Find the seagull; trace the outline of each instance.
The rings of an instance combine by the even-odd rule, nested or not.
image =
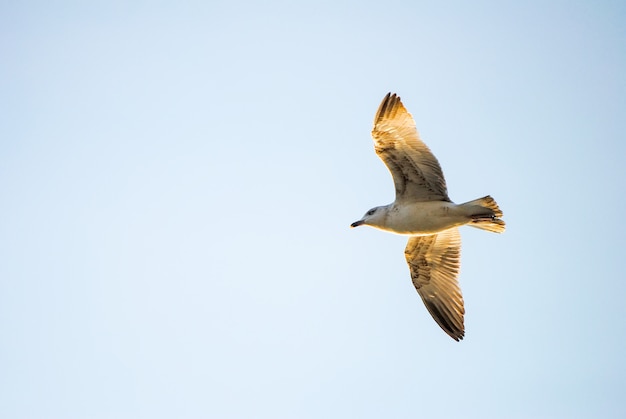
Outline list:
[[[458,227],[466,225],[501,234],[505,229],[502,212],[493,198],[488,196],[458,205],[452,202],[448,196],[446,184],[439,162],[426,145],[420,140],[413,118],[403,105],[399,96],[388,93],[382,101],[375,116],[372,135],[376,152],[390,171],[395,185],[395,201],[388,205],[375,207],[366,212],[363,218],[351,224],[352,228],[364,225],[392,233],[409,236],[405,254],[413,284],[434,320],[456,342],[464,338],[464,302],[457,278],[459,273],[461,241]]]

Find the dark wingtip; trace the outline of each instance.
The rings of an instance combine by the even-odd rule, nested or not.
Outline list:
[[[440,309],[437,305],[429,301],[424,299],[424,302],[428,310],[434,319],[441,328],[443,330],[453,339],[458,342],[464,338],[464,330],[455,326],[452,322]]]

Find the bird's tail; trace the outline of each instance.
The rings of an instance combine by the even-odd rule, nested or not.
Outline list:
[[[496,233],[502,233],[505,229],[505,223],[501,218],[503,214],[496,202],[491,196],[486,196],[460,205],[468,210],[471,220],[467,225]]]

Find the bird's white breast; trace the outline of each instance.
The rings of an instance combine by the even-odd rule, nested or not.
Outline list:
[[[419,236],[435,234],[453,227],[468,223],[468,218],[463,213],[456,204],[450,202],[436,201],[428,201],[426,202],[403,203],[399,206],[396,202],[390,207],[388,215],[383,226],[379,226],[381,229],[398,234]]]

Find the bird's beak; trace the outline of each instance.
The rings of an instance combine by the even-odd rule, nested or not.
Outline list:
[[[350,227],[353,228],[357,227],[363,224],[364,224],[364,220],[360,220],[358,221],[357,221],[351,224]]]

